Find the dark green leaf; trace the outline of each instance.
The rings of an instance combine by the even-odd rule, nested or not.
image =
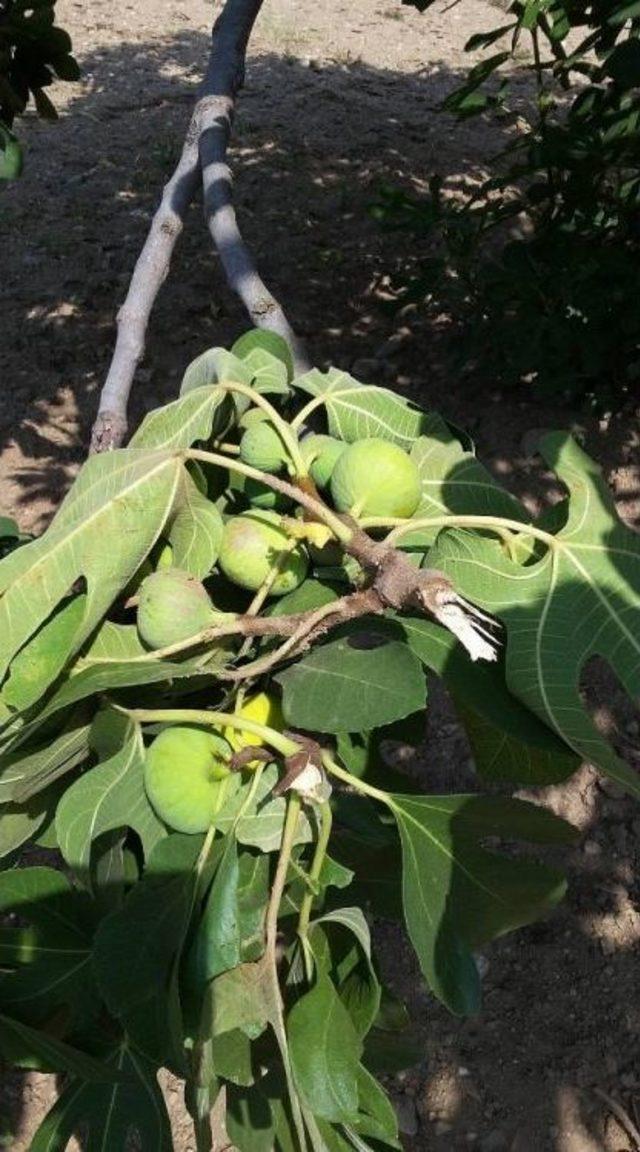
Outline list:
[[[65,793],[56,811],[56,827],[59,846],[66,861],[81,876],[87,881],[92,840],[103,833],[123,826],[132,828],[139,836],[147,857],[159,840],[166,836],[166,828],[156,816],[146,796],[143,777],[145,755],[141,732],[138,726],[131,724],[127,743],[113,757],[82,775]]]
[[[146,1001],[163,995],[171,975],[173,963],[180,951],[192,911],[198,878],[195,867],[201,845],[200,837],[173,837],[161,842],[150,858],[147,876],[133,888],[120,909],[108,916],[101,922],[94,941],[93,964],[101,993],[112,1014],[125,1018],[130,1011]],[[154,859],[161,859],[161,871],[155,871]]]
[[[0,957],[5,971],[0,977],[0,1005],[30,1022],[44,1019],[60,1006],[68,1006],[75,1020],[82,1021],[96,1012],[98,1004],[91,965],[91,941],[92,927],[88,902],[84,896],[71,888],[67,879],[58,871],[42,866],[0,873],[0,913],[13,913],[25,921],[29,928],[8,929],[0,943]]]
[[[369,631],[357,632],[318,648],[276,677],[283,689],[283,709],[288,723],[296,727],[320,732],[359,731],[388,724],[407,716],[424,707],[426,695],[426,683],[420,663],[406,645],[376,634],[374,622]]]
[[[33,1028],[15,1019],[0,1014],[0,1053],[7,1062],[25,1068],[32,1068],[52,1072],[63,1072],[79,1077],[86,1082],[113,1082],[117,1075],[113,1068],[101,1063],[86,1053],[65,1043],[54,1036]]]
[[[558,871],[527,858],[505,858],[481,847],[479,842],[488,836],[567,844],[574,838],[574,829],[544,809],[518,800],[470,796],[420,797],[393,796],[391,802],[401,836],[403,855],[403,901],[407,928],[425,976],[432,990],[452,1011],[461,1014],[478,1011],[480,986],[471,948],[532,921],[551,909],[562,897],[567,885]]]
[[[452,633],[422,618],[402,617],[402,623],[410,647],[425,664],[442,677],[454,700],[471,744],[478,772],[486,779],[516,781],[523,784],[540,785],[560,781],[572,774],[579,765],[579,760],[564,743],[507,689],[503,662],[491,664],[473,662],[458,643]]]
[[[316,1116],[335,1121],[349,1122],[356,1120],[358,1103],[357,1076],[362,1046],[350,1017],[328,976],[320,971],[315,986],[295,1004],[288,1017],[287,1030],[292,1068],[296,1086],[301,1098]]]
[[[64,1152],[72,1136],[84,1132],[87,1152],[106,1148],[111,1152],[125,1152],[134,1138],[139,1152],[171,1152],[172,1146],[170,1126],[162,1094],[157,1083],[154,1066],[132,1047],[124,1045],[112,1057],[111,1066],[122,1077],[114,1084],[95,1085],[72,1081],[42,1122],[30,1146],[30,1152]]]

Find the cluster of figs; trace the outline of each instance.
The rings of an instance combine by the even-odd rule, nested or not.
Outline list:
[[[292,531],[300,510],[267,484],[230,470],[224,499],[225,519],[215,572],[206,580],[209,586],[173,565],[170,545],[163,547],[136,590],[137,626],[141,641],[149,650],[176,647],[209,628],[225,623],[249,607],[252,597],[262,592],[265,600],[290,594],[302,583],[311,568],[335,567],[343,558],[336,540],[317,547]],[[415,513],[421,498],[420,476],[413,460],[399,445],[372,436],[349,444],[327,434],[312,433],[298,441],[299,453],[313,486],[331,508],[356,518],[409,518]],[[218,731],[183,725],[173,725],[162,730],[146,751],[145,783],[148,796],[159,817],[177,832],[198,833],[208,829],[227,789],[233,755],[248,745],[260,745],[259,737],[223,727]],[[263,474],[296,478],[296,466],[280,433],[261,408],[251,408],[241,419],[236,459]],[[265,692],[239,699],[235,710],[240,717],[281,731],[283,722],[277,697]],[[250,771],[258,765],[244,757],[242,771]],[[227,510],[240,502],[241,510],[231,515]]]

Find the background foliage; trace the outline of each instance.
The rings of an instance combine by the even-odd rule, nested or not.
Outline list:
[[[427,299],[437,312],[446,309],[454,318],[461,363],[476,362],[483,373],[506,383],[528,381],[539,391],[601,409],[623,404],[636,393],[640,371],[640,321],[635,303],[640,285],[639,239],[640,169],[640,74],[639,5],[628,0],[514,0],[495,28],[472,35],[466,49],[484,49],[487,57],[470,69],[464,84],[447,98],[443,108],[463,120],[489,115],[500,118],[511,133],[507,147],[491,163],[490,177],[461,201],[443,196],[441,178],[433,179],[429,196],[418,200],[395,190],[387,191],[376,211],[385,224],[413,230],[433,252],[433,239],[438,238],[437,254],[424,259],[418,274],[400,286],[401,299]],[[524,67],[536,78],[533,106],[524,108],[511,83]],[[405,0],[424,11],[426,0]]]
[[[67,32],[55,24],[55,0],[0,0],[0,178],[10,178],[19,174],[22,163],[22,154],[19,144],[11,130],[16,116],[24,112],[31,97],[39,115],[47,119],[55,119],[57,115],[55,108],[45,90],[57,78],[69,81],[78,80],[80,73],[78,66],[71,53],[71,40]]]

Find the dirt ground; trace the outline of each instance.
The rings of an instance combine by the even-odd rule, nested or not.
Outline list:
[[[472,431],[481,457],[535,507],[553,483],[530,454],[535,429],[571,426],[604,466],[625,519],[640,525],[640,431],[629,415],[599,423],[573,412],[532,404],[525,392],[504,394],[451,378],[436,332],[415,312],[393,324],[379,307],[388,275],[408,254],[400,237],[381,234],[367,210],[383,181],[421,188],[436,170],[457,181],[475,176],[500,144],[500,128],[482,121],[459,127],[435,110],[468,63],[462,47],[470,33],[496,24],[496,10],[482,0],[437,4],[424,17],[394,0],[267,0],[252,40],[246,87],[240,101],[233,154],[239,216],[265,278],[282,300],[319,366],[334,363],[413,395]],[[28,149],[26,173],[20,183],[1,189],[0,506],[28,529],[41,528],[81,462],[114,339],[114,318],[164,180],[176,157],[207,51],[210,4],[195,0],[58,0],[59,21],[71,31],[83,72],[82,83],[56,89],[61,121],[53,128],[28,117],[20,129]],[[495,1152],[637,1152],[640,1102],[640,1007],[637,947],[640,936],[640,810],[586,766],[567,786],[547,791],[550,804],[584,830],[581,845],[564,858],[571,880],[569,899],[553,917],[497,944],[483,958],[485,995],[482,1016],[465,1022],[450,1017],[423,988],[407,944],[386,924],[378,928],[386,975],[407,1001],[424,1037],[424,1064],[392,1085],[409,1149],[419,1152],[471,1149]],[[230,343],[246,325],[240,304],[226,290],[197,206],[193,206],[170,278],[160,295],[134,397],[132,423],[148,408],[174,395],[185,364],[207,346]],[[0,1094],[0,1146],[21,1152],[56,1094],[53,1077],[6,1075]],[[427,788],[469,771],[469,752],[445,702],[436,695],[428,723]],[[194,1152],[177,1084],[166,1081],[177,1152]],[[620,748],[640,764],[639,723],[627,717],[619,734]],[[597,702],[606,719],[609,698],[605,688]]]

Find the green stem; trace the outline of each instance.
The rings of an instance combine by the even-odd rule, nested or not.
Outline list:
[[[309,881],[313,884],[319,880],[326,855],[332,827],[332,812],[330,803],[327,799],[322,805],[320,811],[320,829],[312,862],[308,877]],[[301,904],[298,925],[298,936],[304,941],[307,936],[309,924],[314,898],[313,888],[309,888],[304,894]]]
[[[168,723],[205,725],[220,729],[229,728],[258,736],[263,742],[286,757],[300,751],[299,746],[292,740],[270,727],[231,713],[191,709],[127,709],[120,705],[112,704],[115,709],[142,723]]]
[[[279,910],[284,890],[292,852],[294,845],[301,805],[301,798],[295,790],[290,790],[278,862],[270,897],[265,924],[266,943],[268,952],[276,948],[277,937],[277,927]]]
[[[216,451],[235,456],[239,455],[240,450],[239,445],[228,442],[223,442],[215,440],[211,442],[213,447]]]
[[[301,797],[293,790],[289,796],[278,861],[265,921],[265,936],[266,948],[263,960],[268,966],[272,993],[277,1009],[271,1020],[283,1064],[294,1125],[298,1139],[300,1152],[306,1152],[307,1144],[302,1109],[293,1078],[284,1017],[284,1005],[279,981],[277,951],[278,915],[285,886],[301,808]]]
[[[319,500],[286,481],[245,464],[241,461],[206,451],[192,448],[185,451],[184,458],[199,460],[253,479],[288,497],[308,510],[314,517],[327,525],[339,541],[346,545],[352,540],[353,532],[338,516]]]
[[[298,543],[297,539],[289,539],[286,544],[276,556],[265,579],[253,598],[244,615],[249,616],[256,616],[260,611],[285,563],[288,556]],[[247,637],[238,651],[238,659],[243,659],[251,648],[253,641],[253,637]]]
[[[363,780],[354,776],[338,765],[328,752],[322,754],[322,764],[328,773],[352,787],[356,790],[381,802],[391,809],[396,807],[390,794],[367,783]]]
[[[517,534],[539,539],[551,548],[557,547],[559,542],[556,537],[534,526],[507,518],[475,515],[452,515],[410,520],[370,518],[363,525],[367,527],[394,527],[384,541],[389,545],[394,545],[402,536],[414,531],[431,528],[464,527],[484,529],[502,535],[503,530],[509,530]]]
[[[300,428],[309,415],[318,408],[325,404],[326,396],[318,396],[309,401],[296,415],[292,420],[290,424],[291,428],[296,430]]]
[[[270,421],[280,437],[289,455],[296,475],[303,477],[307,475],[307,469],[296,437],[291,432],[291,427],[272,404],[260,393],[248,385],[232,382],[223,381],[219,387],[231,392],[235,392],[248,398],[268,415]]]

